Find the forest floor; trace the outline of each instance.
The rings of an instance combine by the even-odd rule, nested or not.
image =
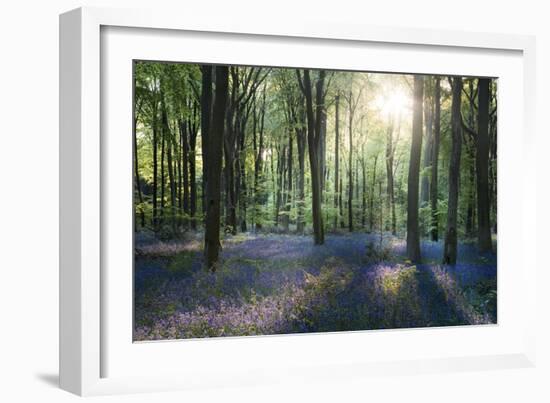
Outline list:
[[[423,241],[421,245],[423,264],[412,265],[405,257],[406,241],[390,235],[357,233],[327,234],[324,246],[314,246],[311,236],[269,234],[241,234],[224,238],[220,265],[215,273],[207,272],[202,265],[202,238],[200,233],[181,241],[162,242],[144,234],[137,234],[134,282],[135,294],[135,340],[147,340],[308,332],[339,331],[496,323],[496,253],[479,254],[474,243],[459,244],[458,263],[453,266],[441,266],[442,242]]]

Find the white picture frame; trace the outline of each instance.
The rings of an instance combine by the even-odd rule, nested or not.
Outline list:
[[[535,38],[527,36],[374,27],[322,22],[308,22],[300,25],[289,22],[220,20],[172,13],[166,11],[82,8],[60,15],[60,386],[78,395],[90,395],[280,382],[302,382],[307,379],[342,379],[381,373],[398,374],[533,366],[535,361],[535,319],[528,314],[535,311],[535,285],[525,279],[536,278],[535,251],[522,235],[536,230],[535,177],[523,174],[523,168],[513,173],[506,163],[515,149],[519,154],[518,161],[528,161],[534,157],[535,49]],[[142,58],[143,54],[132,53],[131,37],[140,34],[140,48],[151,49],[151,41],[160,44],[159,60],[151,53],[143,57],[155,60],[273,64],[273,55],[284,46],[294,46],[311,51],[294,64],[312,63],[310,67],[319,67],[312,45],[323,46],[336,52],[391,50],[380,68],[386,71],[463,74],[457,54],[471,54],[487,62],[468,71],[488,76],[502,55],[501,71],[507,78],[499,99],[499,323],[495,326],[421,330],[407,330],[217,339],[135,344],[126,336],[132,329],[117,328],[117,323],[126,323],[121,315],[128,312],[128,270],[127,241],[115,257],[105,238],[114,239],[118,230],[127,231],[123,215],[105,214],[116,199],[108,179],[120,176],[118,184],[124,184],[126,174],[115,175],[108,156],[131,142],[111,141],[115,136],[101,137],[114,128],[125,130],[124,119],[131,120],[131,113],[115,122],[108,121],[105,104],[126,112],[131,99],[124,98],[132,76],[120,88],[104,79],[133,58]],[[236,58],[222,52],[214,57],[199,53],[196,43],[203,37],[212,38],[212,42],[227,41]],[[170,56],[174,43],[190,33],[196,56]],[[400,52],[423,52],[434,66],[416,65],[414,59],[398,62]],[[346,65],[330,65],[335,68],[376,69],[373,64],[363,65],[357,57]],[[121,260],[127,267],[114,278],[108,268],[112,258]],[[457,60],[455,71],[433,55],[439,51]],[[520,110],[515,121],[500,115],[507,107]],[[272,51],[244,51],[251,44],[272,46]],[[122,292],[121,303],[108,298],[114,287]],[[460,348],[445,348],[445,340],[461,340]],[[521,192],[505,185],[514,178],[521,182]],[[501,266],[516,264],[522,270],[501,272]],[[383,346],[389,344],[402,346],[385,355]],[[505,245],[512,241],[522,246],[512,251]],[[121,60],[111,68],[104,57]],[[501,241],[501,227],[505,233],[508,226],[510,236]],[[114,34],[107,43],[104,34]],[[241,41],[247,46],[239,48],[236,41]],[[365,346],[360,354],[353,348]]]

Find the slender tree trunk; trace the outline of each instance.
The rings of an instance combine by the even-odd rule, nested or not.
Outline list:
[[[470,151],[467,151],[468,158],[465,160],[469,164],[468,169],[468,182],[467,191],[465,195],[467,198],[467,207],[465,225],[465,233],[467,237],[472,238],[475,226],[474,221],[475,217],[474,206],[476,198],[474,189],[475,185],[475,176],[476,174],[473,159]],[[469,147],[466,147],[466,150],[469,150]]]
[[[289,130],[288,149],[287,158],[287,189],[286,193],[285,216],[285,230],[289,230],[290,217],[292,198],[292,185],[293,171],[292,167],[293,157],[293,135],[292,130]]]
[[[283,201],[283,182],[284,164],[285,160],[284,156],[285,152],[285,148],[283,146],[282,149],[277,147],[277,167],[276,174],[277,172],[276,185],[277,189],[276,193],[275,208],[275,226],[278,226],[279,224],[281,205]]]
[[[492,231],[496,233],[497,231],[497,172],[496,168],[497,152],[497,101],[494,89],[496,83],[492,81],[489,82],[490,102],[491,107],[494,102],[494,108],[490,111],[489,134],[489,182],[490,186],[489,193],[489,197],[490,217],[493,216],[490,220],[493,225]]]
[[[296,130],[297,141],[298,157],[299,170],[298,179],[298,199],[297,203],[298,207],[297,233],[303,234],[305,229],[305,215],[304,211],[305,195],[305,159],[306,137],[305,131],[301,128]]]
[[[262,95],[262,102],[260,119],[259,126],[259,140],[258,149],[254,166],[254,187],[255,217],[255,229],[261,229],[261,224],[258,219],[259,213],[259,209],[258,205],[261,199],[260,196],[263,192],[260,188],[260,180],[261,176],[263,159],[264,139],[264,128],[265,106],[265,84]]]
[[[391,232],[394,236],[396,233],[395,201],[394,188],[394,178],[393,174],[394,164],[394,156],[393,133],[393,118],[389,124],[387,129],[386,142],[386,172],[387,180],[388,208],[391,213]]]
[[[176,166],[177,197],[178,201],[177,205],[178,213],[177,225],[180,230],[182,225],[183,207],[183,182],[182,161],[183,149],[182,142],[182,138],[179,119],[178,121],[176,129],[178,133],[178,137],[177,142],[175,139],[174,154],[175,154]]]
[[[447,222],[444,246],[443,264],[456,264],[457,256],[457,244],[458,240],[457,227],[458,203],[458,197],[460,177],[460,164],[462,141],[461,95],[462,91],[462,78],[456,77],[452,81],[452,109],[451,114],[452,136],[452,142],[451,159],[449,167],[449,192],[448,203]]]
[[[320,149],[319,158],[320,180],[321,178],[320,185],[321,189],[320,190],[322,196],[323,192],[324,194],[327,169],[326,164],[326,136],[327,120],[327,116],[325,108],[321,107],[319,116],[321,120],[320,125],[320,131],[319,133],[320,137],[319,141],[320,143],[319,147]]]
[[[216,83],[214,107],[212,121],[212,129],[209,133],[210,140],[208,144],[207,151],[209,166],[207,173],[207,204],[205,234],[205,255],[207,267],[214,272],[219,258],[220,242],[220,207],[221,191],[220,182],[222,162],[222,146],[224,142],[224,127],[225,111],[227,102],[228,82],[228,66],[216,66]]]
[[[373,233],[374,227],[374,196],[376,180],[376,175],[377,165],[378,155],[375,155],[374,160],[372,178],[371,186],[371,190],[369,210],[369,232]]]
[[[182,155],[183,197],[183,213],[185,218],[183,220],[185,226],[189,225],[188,224],[189,210],[189,140],[188,142],[189,134],[189,126],[185,120],[181,120],[180,127],[180,136],[182,147]]]
[[[431,169],[431,184],[430,191],[431,213],[431,240],[437,242],[439,238],[439,224],[438,201],[438,166],[439,154],[440,132],[440,106],[441,99],[440,82],[440,78],[436,77],[435,81],[434,98],[434,122],[433,143]]]
[[[361,162],[362,174],[362,198],[361,221],[361,225],[363,229],[365,228],[366,224],[366,197],[367,193],[366,184],[366,171],[365,154],[363,149],[362,154]]]
[[[414,78],[413,122],[412,125],[412,136],[408,183],[407,206],[407,255],[410,260],[416,263],[421,261],[419,223],[418,211],[419,205],[419,173],[422,144],[423,112],[423,77],[417,74]]]
[[[245,137],[246,129],[246,119],[244,116],[240,127],[239,148],[239,156],[238,160],[239,172],[239,195],[238,199],[239,203],[240,222],[241,232],[247,232],[248,229],[247,224],[247,206],[248,194],[246,178],[246,169],[245,165],[246,161],[245,148],[246,135]]]
[[[192,122],[190,122],[189,152],[189,163],[190,207],[190,216],[191,228],[196,231],[197,228],[196,216],[197,206],[197,196],[196,173],[196,141],[198,133],[197,120],[198,107],[195,101],[192,106],[193,113]]]
[[[172,149],[173,141],[169,126],[168,118],[167,113],[165,102],[163,97],[162,101],[162,113],[163,133],[166,143],[167,164],[168,172],[168,176],[170,196],[170,218],[172,230],[172,234],[176,232],[176,194],[174,174],[174,169],[172,158]]]
[[[428,171],[431,165],[432,158],[433,140],[432,138],[433,134],[433,121],[431,97],[425,95],[425,107],[424,111],[425,119],[425,137],[423,154],[421,182],[420,201],[420,205],[423,207],[429,203],[430,176]],[[426,78],[425,83],[426,91],[428,88],[428,84],[431,83],[431,78]]]
[[[350,95],[349,126],[349,145],[348,168],[348,228],[350,232],[353,232],[353,179],[352,174],[353,172],[352,167],[353,145],[353,116],[354,114],[352,102],[352,95],[350,91]]]
[[[338,221],[341,213],[341,206],[339,202],[339,158],[340,160],[339,153],[339,115],[339,95],[336,95],[335,100],[335,174],[334,187],[335,185],[334,194],[334,207],[336,213],[334,219],[334,229],[336,229],[338,225]]]
[[[134,174],[135,186],[137,191],[138,197],[138,201],[140,205],[139,211],[141,228],[145,227],[145,216],[143,204],[143,197],[141,187],[141,182],[139,173],[138,150],[137,135],[136,131],[137,121],[137,117],[135,117],[133,123],[133,138],[134,160]],[[137,231],[137,221],[134,224],[134,230]],[[137,216],[137,210],[134,215]],[[137,116],[137,110],[135,113]]]
[[[160,193],[159,224],[160,228],[164,223],[164,212],[165,190],[165,142],[166,142],[164,129],[163,131],[161,126],[161,159],[160,164],[161,168],[160,179]]]
[[[339,188],[338,199],[339,207],[340,227],[342,229],[344,229],[346,225],[345,224],[344,220],[343,201],[343,195],[344,191],[343,186],[343,179],[341,175],[340,177],[339,182]]]
[[[466,191],[464,192],[467,202],[467,207],[465,225],[465,233],[468,238],[472,238],[474,235],[475,221],[475,211],[476,197],[475,193],[476,179],[475,181],[476,174],[475,170],[476,138],[476,134],[469,133],[469,136],[464,136],[464,144],[466,151],[466,160],[468,172],[468,184],[464,187]],[[473,84],[474,80],[470,78],[468,82],[469,113],[468,120],[469,128],[475,128],[475,97]]]
[[[235,235],[237,231],[236,207],[235,174],[235,153],[236,127],[233,127],[233,119],[234,111],[233,111],[235,95],[235,83],[232,83],[232,89],[231,102],[228,103],[228,110],[226,120],[226,132],[224,138],[224,148],[225,166],[224,170],[225,174],[226,198],[226,211],[225,224],[230,233]]]
[[[489,186],[488,174],[489,152],[489,117],[490,89],[489,85],[490,79],[480,78],[478,82],[478,128],[476,160],[478,212],[478,246],[481,252],[492,251],[492,245],[490,219]]]
[[[201,142],[202,164],[202,194],[203,198],[202,203],[202,209],[203,213],[206,213],[206,190],[207,186],[206,183],[207,179],[208,157],[207,153],[209,137],[212,103],[212,65],[202,65],[201,68]]]
[[[152,223],[153,229],[156,233],[159,230],[158,225],[158,145],[157,112],[155,107],[153,107],[153,115],[152,119],[153,133],[153,142],[152,146],[153,150],[153,178],[152,201],[153,206],[152,217]]]

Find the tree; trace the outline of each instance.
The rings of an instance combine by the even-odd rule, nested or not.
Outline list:
[[[145,218],[143,193],[141,187],[141,180],[139,170],[139,158],[137,136],[137,125],[140,115],[143,114],[142,107],[144,101],[142,92],[136,84],[135,99],[133,123],[132,127],[134,168],[134,183],[137,191],[140,214],[140,224],[143,229],[145,226]],[[134,231],[138,230],[137,220],[134,221]],[[137,219],[137,208],[134,215]]]
[[[337,94],[335,98],[335,147],[335,163],[334,173],[335,177],[334,182],[334,205],[336,212],[334,219],[334,229],[336,229],[338,225],[338,220],[340,215],[339,194],[339,151],[340,147],[339,132],[339,102],[340,96]]]
[[[431,182],[430,193],[431,215],[431,240],[437,242],[439,237],[439,224],[438,201],[438,170],[441,124],[441,96],[440,77],[435,77],[434,98],[434,116],[433,139],[433,146],[431,155],[432,159],[431,164]]]
[[[412,135],[408,182],[407,205],[407,257],[413,262],[419,262],[421,259],[419,226],[418,218],[419,196],[419,172],[422,143],[423,111],[423,77],[415,74],[414,78],[413,101],[413,112]]]
[[[201,96],[200,100],[201,108],[201,140],[202,162],[202,181],[203,203],[202,202],[203,213],[206,213],[206,190],[207,186],[206,183],[208,175],[207,176],[208,162],[208,154],[207,149],[208,149],[211,114],[212,104],[212,71],[213,67],[210,65],[201,65]]]
[[[253,118],[253,141],[254,163],[254,180],[253,184],[254,190],[254,212],[255,228],[259,230],[262,226],[259,217],[259,210],[258,206],[262,200],[261,196],[263,193],[261,188],[264,185],[259,183],[262,181],[261,174],[263,167],[264,139],[265,118],[266,100],[266,85],[264,84],[262,92],[262,101],[259,112],[257,111],[256,96],[254,97]],[[260,134],[256,134],[258,130]]]
[[[489,120],[490,86],[490,79],[484,78],[479,78],[478,83],[478,129],[476,145],[476,162],[478,214],[478,247],[481,252],[492,251],[492,245],[490,219],[489,188],[488,172],[489,154]]]
[[[376,181],[377,163],[378,159],[378,155],[377,153],[374,157],[374,159],[372,173],[371,190],[369,204],[369,232],[373,232],[374,228],[374,194]]]
[[[199,121],[198,116],[198,106],[195,100],[191,100],[188,128],[189,126],[189,154],[188,158],[189,166],[189,184],[190,188],[189,199],[189,213],[191,221],[191,228],[196,230],[197,226],[196,218],[197,204],[197,196],[196,173],[196,141],[198,134],[198,125]]]
[[[393,139],[394,126],[393,117],[392,115],[389,122],[386,133],[386,164],[387,186],[388,202],[388,206],[391,212],[391,231],[394,236],[396,233],[396,219],[395,206],[394,183],[394,177],[393,173],[394,167],[394,159],[395,147]]]
[[[224,138],[224,123],[228,92],[228,66],[215,66],[215,95],[212,119],[212,126],[209,135],[210,140],[208,144],[207,151],[209,164],[208,171],[206,200],[207,200],[205,232],[205,257],[207,267],[214,272],[219,258],[220,242],[220,210],[221,188],[222,146]]]
[[[424,104],[425,128],[425,135],[423,157],[422,165],[420,198],[421,206],[428,204],[430,192],[430,180],[429,169],[431,165],[432,158],[431,154],[433,149],[433,118],[431,96],[431,78],[425,78],[424,82],[425,84]]]
[[[321,208],[321,178],[320,165],[321,127],[321,123],[322,110],[324,107],[324,84],[326,73],[324,70],[320,70],[316,84],[315,97],[315,109],[314,106],[312,86],[309,69],[303,70],[303,82],[299,70],[296,70],[299,84],[306,100],[307,133],[308,145],[308,150],[310,165],[312,193],[312,209],[314,236],[314,244],[319,245],[324,244],[324,233],[323,220]]]
[[[362,86],[354,97],[353,88],[353,78],[351,81],[351,87],[347,98],[348,104],[348,114],[349,122],[348,120],[349,138],[348,165],[348,228],[350,232],[353,232],[353,176],[352,178],[353,171],[352,167],[353,155],[353,128],[355,112],[361,96]]]
[[[462,141],[461,95],[462,91],[462,78],[456,77],[451,79],[452,92],[451,129],[452,141],[451,158],[449,166],[449,188],[447,220],[444,247],[443,264],[456,264],[457,256],[457,235],[458,198],[460,175],[460,165]]]

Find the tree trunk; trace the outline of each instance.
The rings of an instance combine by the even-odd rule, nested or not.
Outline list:
[[[365,159],[364,154],[365,156],[364,148],[362,151],[361,165],[362,171],[362,198],[361,221],[361,225],[363,229],[365,228],[366,224],[366,197],[367,193],[366,188],[366,166]]]
[[[468,185],[465,190],[465,195],[467,199],[467,205],[465,225],[465,231],[466,237],[471,238],[475,227],[474,221],[475,217],[474,208],[476,197],[474,189],[475,185],[475,176],[476,174],[472,156],[470,151],[468,151],[470,147],[466,147],[468,158],[466,158],[466,162],[469,164],[468,171]]]
[[[193,102],[193,115],[192,122],[190,122],[189,153],[189,166],[190,204],[190,209],[189,213],[190,217],[191,228],[196,230],[197,226],[196,218],[197,204],[197,196],[196,173],[196,141],[198,133],[197,120],[197,106],[195,102]]]
[[[431,184],[430,191],[431,213],[431,240],[437,242],[439,238],[439,224],[438,201],[438,163],[439,155],[440,133],[440,100],[441,96],[440,85],[440,78],[436,77],[435,81],[434,98],[434,120],[433,143],[431,169]]]
[[[394,177],[393,173],[394,165],[394,156],[393,133],[393,117],[389,124],[387,129],[386,142],[386,172],[387,180],[388,208],[391,213],[391,232],[394,236],[396,233],[396,225],[395,206],[394,183]]]
[[[245,148],[245,144],[246,136],[245,138],[246,128],[246,117],[244,117],[240,126],[239,147],[239,156],[238,160],[239,174],[239,188],[238,193],[240,224],[241,232],[247,232],[248,227],[247,226],[246,216],[247,214],[247,204],[248,196],[247,192],[246,173],[246,169],[245,165],[246,161]]]
[[[288,149],[287,158],[287,185],[286,189],[285,220],[285,230],[289,230],[290,217],[292,198],[292,185],[293,171],[292,167],[293,157],[293,135],[292,130],[289,130]]]
[[[353,187],[352,166],[353,144],[353,122],[354,108],[352,104],[353,95],[350,91],[349,120],[349,145],[348,168],[348,228],[350,232],[353,232]]]
[[[207,148],[208,161],[209,161],[207,184],[207,204],[205,234],[205,255],[207,267],[214,272],[219,258],[220,242],[220,202],[221,194],[220,181],[222,162],[222,146],[224,142],[224,128],[225,112],[227,100],[228,84],[228,66],[216,66],[216,82],[214,107],[213,111],[211,132],[209,132],[209,142]]]
[[[170,217],[172,230],[172,234],[176,232],[176,196],[174,168],[172,158],[172,149],[173,141],[169,126],[167,112],[165,102],[163,97],[162,99],[162,113],[163,135],[165,139],[166,143],[167,165],[168,171],[168,176],[170,196]]]
[[[338,225],[338,221],[341,213],[341,210],[339,200],[339,150],[339,112],[339,95],[336,95],[335,100],[335,174],[334,187],[335,185],[334,194],[334,206],[335,210],[334,225],[334,229],[336,229]]]
[[[133,121],[133,138],[134,160],[134,174],[135,186],[137,191],[138,197],[138,201],[140,205],[140,221],[142,229],[145,225],[145,216],[143,202],[143,197],[141,187],[141,182],[139,174],[138,152],[137,148],[138,148],[136,128],[137,124],[137,117],[135,117]],[[134,222],[134,230],[137,231],[137,222]],[[137,216],[137,211],[135,211],[134,215]],[[137,111],[133,112],[137,115]]]
[[[420,262],[421,258],[419,224],[418,210],[419,206],[419,173],[422,144],[423,114],[423,76],[416,75],[414,78],[414,91],[413,112],[412,135],[408,182],[407,207],[407,255],[410,260],[415,263]]]
[[[258,219],[259,211],[258,205],[261,199],[260,196],[264,192],[260,188],[260,177],[262,170],[263,157],[264,141],[264,129],[265,107],[265,85],[264,87],[262,97],[262,103],[260,119],[259,124],[259,135],[258,148],[254,165],[254,197],[255,209],[254,213],[255,217],[255,228],[260,230],[261,226]]]
[[[462,91],[462,78],[456,77],[452,81],[452,108],[451,115],[452,137],[452,143],[451,158],[449,168],[449,192],[448,203],[447,222],[444,246],[443,264],[456,264],[457,256],[457,244],[458,240],[457,227],[458,203],[458,197],[460,177],[460,165],[462,141],[461,95]]]
[[[325,183],[327,170],[326,163],[326,137],[327,119],[327,115],[324,106],[320,107],[320,112],[319,116],[321,120],[320,125],[320,129],[319,133],[320,137],[319,142],[320,142],[319,147],[320,151],[319,154],[319,158],[320,180],[320,191],[323,195],[325,188]]]
[[[202,203],[202,209],[203,213],[206,213],[206,188],[208,161],[207,149],[208,147],[211,115],[212,103],[212,65],[202,65],[201,68],[201,141],[202,163],[202,194],[203,198]]]
[[[492,245],[490,219],[489,188],[488,173],[489,151],[489,114],[490,94],[489,79],[483,78],[478,80],[478,129],[476,157],[477,188],[478,212],[478,246],[481,252],[492,251]]]
[[[305,155],[306,139],[306,135],[303,128],[296,129],[298,156],[299,171],[297,187],[298,195],[297,206],[298,210],[297,223],[297,233],[303,234],[305,227],[305,215],[304,211],[305,195]]]
[[[378,155],[375,155],[374,159],[373,170],[371,186],[371,191],[369,207],[369,232],[373,232],[374,228],[374,195],[376,180],[376,174]]]
[[[429,203],[430,189],[430,176],[428,171],[431,165],[433,144],[433,129],[432,108],[431,97],[428,97],[425,93],[425,108],[424,112],[425,120],[425,137],[423,155],[421,180],[420,201],[420,205],[423,207]],[[432,81],[429,78],[425,80],[427,90],[428,88],[428,84]]]
[[[303,70],[303,90],[306,100],[307,132],[311,177],[312,193],[312,212],[314,236],[314,244],[319,245],[324,243],[324,233],[321,200],[321,187],[320,154],[321,110],[323,107],[323,100],[324,80],[326,74],[324,70],[320,70],[316,88],[316,113],[314,116],[312,89],[310,75],[310,70]],[[300,80],[299,73],[297,70],[299,80]]]
[[[158,191],[158,145],[157,112],[155,107],[153,107],[152,117],[153,135],[153,142],[152,146],[153,150],[153,178],[152,201],[153,208],[152,215],[152,224],[154,232],[158,232]]]
[[[189,127],[186,121],[180,119],[180,138],[182,150],[182,159],[183,193],[183,213],[184,217],[183,222],[186,227],[188,223],[189,209],[189,144],[188,140],[189,134]]]
[[[165,137],[165,133],[161,126],[161,158],[160,165],[161,169],[160,176],[160,204],[159,211],[159,227],[162,227],[164,220],[164,210],[165,188],[165,141],[166,141]]]
[[[224,171],[225,175],[226,197],[226,211],[225,224],[227,229],[231,234],[235,235],[237,231],[236,204],[237,204],[235,185],[235,145],[238,128],[233,125],[235,112],[236,94],[238,83],[234,81],[232,84],[230,101],[227,106],[225,135],[224,136],[224,157],[225,166]]]

